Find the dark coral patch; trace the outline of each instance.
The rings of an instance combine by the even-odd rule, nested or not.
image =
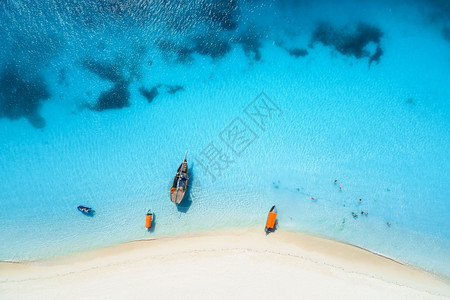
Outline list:
[[[383,51],[379,45],[378,45],[374,54],[371,55],[369,61],[369,67],[373,62],[377,62],[375,63],[378,64],[380,59],[384,52]]]
[[[260,50],[262,46],[262,36],[254,26],[250,26],[247,30],[238,35],[237,37],[233,38],[233,42],[237,43],[241,45],[247,57],[258,62],[261,58],[261,54]]]
[[[88,58],[86,58],[81,62],[83,67],[89,71],[95,74],[101,78],[112,82],[118,82],[123,81],[123,77],[121,71],[118,66],[105,62],[101,62]]]
[[[356,27],[352,26],[347,26],[343,28],[335,28],[330,23],[324,22],[318,24],[312,35],[311,46],[316,42],[319,42],[326,46],[332,47],[342,54],[348,56],[353,56],[358,59],[366,57],[371,57],[370,63],[374,61],[378,62],[383,52],[380,45],[381,38],[383,34],[379,28],[360,22],[356,24]],[[377,47],[375,52],[371,53],[366,47],[373,42]]]
[[[184,63],[186,63],[192,61],[192,55],[194,52],[194,50],[184,46],[179,46],[172,42],[165,40],[160,40],[157,44],[157,45],[162,52],[166,59],[174,58],[177,62]]]
[[[159,94],[158,89],[159,85],[154,87],[153,87],[149,90],[143,86],[139,89],[140,94],[146,98],[149,103],[151,103],[158,95]]]
[[[295,58],[303,57],[307,55],[308,55],[308,51],[306,49],[300,48],[290,48],[292,49],[287,49],[288,53],[292,56],[297,57]]]
[[[416,104],[413,98],[407,98],[405,102],[408,104],[415,105],[416,105]]]
[[[184,90],[184,87],[180,85],[167,85],[166,84],[167,90],[168,88],[167,93],[172,94],[172,95],[180,91]]]
[[[439,24],[447,24],[447,26],[450,19],[450,1],[446,0],[422,0],[423,4],[425,4],[427,8],[423,11],[428,13],[429,15],[430,20]]]
[[[100,95],[95,106],[92,107],[93,110],[99,111],[103,111],[109,109],[119,109],[125,107],[130,107],[129,97],[130,99],[130,94],[128,90],[128,83],[124,82],[117,82],[111,89],[104,92]]]
[[[448,42],[450,42],[450,27],[444,27],[442,30],[442,35],[444,39]]]
[[[27,118],[34,127],[41,128],[45,126],[45,121],[38,113],[42,101],[49,99],[51,96],[43,79],[36,75],[31,78],[27,78],[19,72],[18,68],[14,65],[7,65],[0,76],[0,117],[5,117],[13,120],[23,117]]]
[[[115,85],[110,89],[101,93],[94,106],[88,106],[92,109],[98,111],[103,111],[109,109],[118,109],[130,106],[129,97],[130,99],[130,94],[128,90],[129,80],[125,79],[119,66],[106,62],[101,62],[90,59],[85,59],[81,62],[83,67],[105,80],[111,81]]]
[[[231,47],[230,43],[226,40],[220,38],[215,35],[201,35],[194,38],[194,42],[195,46],[194,46],[193,50],[199,54],[209,56],[213,58],[219,58],[224,56],[231,51]]]
[[[190,45],[178,45],[173,42],[165,40],[160,40],[157,44],[159,48],[162,52],[166,60],[179,62],[180,63],[187,63],[193,60],[192,54],[197,53],[201,55],[209,56],[213,58],[219,58],[224,56],[231,51],[231,47],[230,43],[226,40],[221,38],[216,35],[210,34],[205,34],[194,37],[188,44]]]

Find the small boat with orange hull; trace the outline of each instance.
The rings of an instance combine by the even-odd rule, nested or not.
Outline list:
[[[170,190],[170,193],[171,201],[177,204],[181,203],[186,193],[189,179],[189,173],[187,161],[186,156],[187,156],[187,152],[186,151],[184,159],[177,170],[177,172],[173,181],[173,184]]]
[[[265,228],[266,235],[267,234],[276,230],[276,223],[277,213],[275,205],[270,209],[268,216]]]
[[[152,227],[153,217],[153,213],[151,209],[150,208],[147,212],[146,216],[145,225],[146,228],[149,229]]]

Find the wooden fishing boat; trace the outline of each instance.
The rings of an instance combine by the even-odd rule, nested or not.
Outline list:
[[[153,217],[153,213],[151,209],[150,208],[147,212],[146,217],[145,225],[147,229],[150,229],[152,226]]]
[[[177,172],[173,181],[173,184],[170,190],[170,193],[171,201],[177,204],[181,203],[186,193],[189,179],[189,173],[187,161],[186,156],[187,156],[187,152],[186,151],[184,159],[177,170]]]
[[[265,231],[267,234],[274,231],[276,228],[276,223],[277,213],[275,205],[270,209],[266,224],[265,229]]]

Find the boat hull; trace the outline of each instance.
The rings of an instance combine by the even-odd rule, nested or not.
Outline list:
[[[183,200],[187,191],[188,184],[189,180],[189,171],[187,162],[185,157],[185,159],[180,165],[174,178],[172,188],[171,186],[170,193],[171,201],[177,204],[180,204]]]
[[[171,201],[175,203],[176,204],[180,204],[183,200],[186,192],[184,191],[175,191],[175,192],[171,194]]]
[[[80,205],[76,208],[81,212],[86,215],[92,216],[94,212],[94,210],[92,208]]]
[[[274,231],[276,228],[276,223],[277,213],[275,205],[274,205],[269,212],[268,217],[266,222],[265,231],[267,233]]]

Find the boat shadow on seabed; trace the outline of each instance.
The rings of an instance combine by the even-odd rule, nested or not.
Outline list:
[[[155,213],[153,213],[153,217],[151,225],[151,227],[146,230],[151,233],[153,233],[154,232],[157,225],[156,217],[157,219],[157,217]]]
[[[275,223],[274,227],[269,229],[265,229],[265,231],[266,235],[270,235],[268,234],[273,233],[278,229],[278,220],[276,220]]]

